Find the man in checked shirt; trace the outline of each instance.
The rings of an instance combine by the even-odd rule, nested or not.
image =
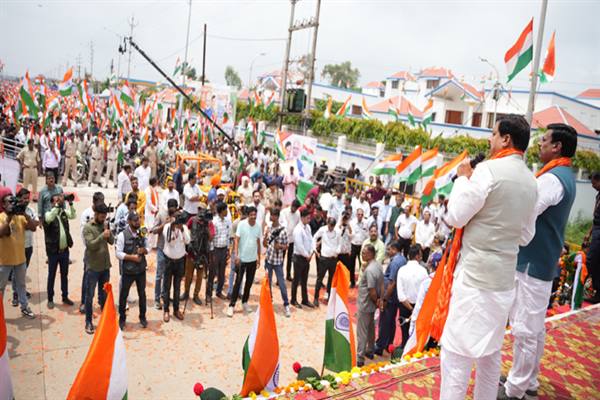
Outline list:
[[[209,266],[208,281],[206,287],[206,303],[212,301],[212,294],[215,277],[217,278],[216,296],[224,301],[226,298],[222,292],[224,286],[226,263],[229,250],[228,246],[232,228],[232,224],[229,218],[227,218],[228,210],[227,205],[223,202],[216,203],[216,213],[218,214],[213,217],[212,221],[215,228],[215,235],[213,238],[213,245],[214,249],[212,262],[209,262]]]
[[[263,245],[266,249],[265,269],[268,271],[269,283],[271,289],[271,285],[273,272],[275,273],[283,301],[285,316],[290,318],[290,310],[286,287],[283,272],[283,263],[285,251],[288,246],[288,239],[286,227],[281,225],[279,221],[280,210],[274,206],[270,211],[270,217],[271,227],[267,227],[263,239]],[[272,298],[272,289],[271,296]]]

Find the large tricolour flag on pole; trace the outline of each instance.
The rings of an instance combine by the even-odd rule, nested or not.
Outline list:
[[[34,118],[38,118],[39,109],[34,99],[35,99],[33,87],[30,80],[29,75],[27,71],[21,85],[20,90],[20,95],[21,101],[23,108],[23,112],[27,112],[30,116]]]
[[[121,332],[118,326],[111,284],[107,283],[103,286],[107,296],[97,329],[85,360],[69,392],[67,400],[90,399],[99,399],[122,400],[127,399],[127,373],[125,347]]]
[[[350,95],[349,95],[345,102],[344,102],[340,108],[336,113],[336,116],[340,116],[342,117],[348,115],[350,112],[350,103],[349,105],[352,96]]]
[[[121,88],[121,91],[120,98],[123,102],[133,108],[134,104],[135,95],[128,82],[126,80],[124,84]]]
[[[522,70],[530,63],[533,57],[533,18],[532,18],[521,34],[516,42],[505,54],[504,59],[507,68],[508,76],[507,82],[509,82]]]
[[[245,343],[243,350],[243,357],[242,361],[244,370],[244,376],[243,385],[240,393],[243,397],[247,397],[250,392],[259,393],[263,390],[273,391],[278,385],[279,375],[279,345],[276,325],[268,279],[266,276],[262,282],[259,307],[256,312],[252,330]]]
[[[355,338],[349,310],[349,303],[348,298],[350,282],[348,269],[339,261],[332,280],[331,291],[329,298],[326,320],[324,361],[323,364],[328,370],[336,372],[349,371],[356,365],[356,353]]]
[[[438,150],[439,149],[435,148],[427,151],[421,155],[421,179],[428,176],[432,176],[434,174],[435,170],[438,166]]]
[[[73,75],[72,67],[70,67],[65,74],[63,80],[59,85],[59,92],[61,96],[66,97],[71,95],[73,83],[72,82],[72,73]]]
[[[554,79],[555,75],[555,32],[553,32],[552,36],[549,43],[543,67],[540,71],[540,83],[546,83],[550,82]]]
[[[415,150],[408,156],[407,156],[397,168],[397,172],[399,177],[399,181],[405,181],[409,184],[413,184],[420,178],[421,174],[421,157],[422,151],[421,146],[417,146]]]
[[[393,175],[396,173],[396,169],[401,162],[403,157],[401,153],[397,154],[391,155],[379,161],[376,165],[373,170],[373,175]]]
[[[365,101],[364,96],[362,99],[362,118],[365,119],[372,119],[373,117]]]
[[[0,294],[0,399],[5,400],[3,399],[12,400],[13,398],[13,390],[10,373],[7,345],[7,332],[4,314],[3,295]]]

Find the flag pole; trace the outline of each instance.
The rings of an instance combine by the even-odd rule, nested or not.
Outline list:
[[[532,117],[534,109],[536,89],[538,80],[538,73],[540,61],[543,36],[548,0],[542,0],[542,4],[540,16],[540,21],[538,33],[535,50],[533,69],[532,77],[531,78],[530,89],[526,119],[530,125],[532,121]]]

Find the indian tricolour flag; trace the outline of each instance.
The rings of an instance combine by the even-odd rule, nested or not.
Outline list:
[[[575,271],[575,275],[573,279],[573,285],[574,287],[571,302],[571,309],[574,310],[581,308],[584,296],[585,286],[585,282],[587,278],[588,273],[587,266],[587,261],[585,252],[579,251],[574,257],[573,261],[577,266]]]
[[[250,392],[259,393],[264,390],[272,391],[278,386],[279,376],[279,345],[276,324],[268,278],[265,276],[262,283],[260,295],[260,302],[255,317],[251,332],[244,345],[242,362],[244,371],[243,385],[240,394],[244,397],[248,396]]]
[[[467,152],[465,149],[461,154],[441,167],[435,170],[433,177],[430,178],[423,189],[421,203],[428,201],[437,193],[447,195],[451,192],[453,185],[452,179],[456,174],[458,166],[467,156]]]
[[[123,102],[133,108],[134,104],[135,95],[128,82],[126,80],[124,84],[121,88],[121,91],[120,98]]]
[[[27,71],[23,80],[19,91],[20,93],[21,102],[23,107],[23,112],[27,112],[30,116],[34,118],[38,118],[39,109],[35,101],[34,93],[34,89],[29,77],[28,71]]]
[[[286,154],[284,144],[284,140],[291,134],[278,131],[275,135],[275,146],[278,158],[282,160],[286,160]]]
[[[352,96],[350,95],[349,95],[345,102],[344,102],[340,108],[336,113],[336,116],[340,116],[342,117],[348,115],[350,112],[350,103],[349,105]]]
[[[413,152],[405,158],[402,162],[397,168],[397,173],[400,181],[405,181],[409,184],[413,184],[420,178],[421,174],[421,157],[422,151],[421,146],[417,146]]]
[[[13,390],[9,366],[9,361],[7,345],[7,332],[4,312],[3,299],[3,295],[0,293],[0,399],[13,399]]]
[[[71,95],[72,93],[72,85],[73,87],[72,78],[72,73],[73,75],[72,67],[70,67],[65,74],[63,80],[59,85],[59,92],[61,96],[66,97]]]
[[[85,360],[68,394],[67,400],[86,399],[101,399],[122,400],[127,399],[127,373],[125,348],[122,333],[118,326],[111,285],[107,282],[104,286],[107,296],[97,329]]]
[[[346,371],[350,371],[356,364],[355,338],[349,310],[349,303],[348,298],[350,282],[349,270],[339,261],[332,280],[331,291],[329,298],[326,320],[324,361],[323,363],[324,367],[331,371],[337,372]]]
[[[401,153],[397,154],[391,155],[379,161],[376,165],[373,170],[373,175],[393,175],[396,173],[396,169],[402,161],[402,157],[403,157]]]
[[[326,108],[324,112],[323,117],[326,119],[330,118],[331,114],[332,101],[332,97],[329,97],[327,103]]]
[[[394,105],[391,99],[389,99],[388,102],[388,114],[390,114],[394,118],[396,122],[398,121],[400,117],[400,113],[398,108],[394,106]]]
[[[373,117],[369,109],[368,108],[364,98],[363,96],[362,101],[362,118],[365,119],[372,119]]]
[[[505,54],[504,59],[508,73],[508,83],[522,70],[530,63],[533,57],[533,17],[520,35],[516,42]]]
[[[415,120],[412,104],[409,101],[408,106],[408,120],[411,126],[415,126],[416,123]]]
[[[421,155],[421,179],[428,176],[432,176],[434,174],[435,170],[438,166],[438,150],[439,149],[435,148],[427,151]]]
[[[421,124],[425,129],[433,120],[433,114],[432,110],[433,106],[433,101],[431,97],[428,101],[428,102],[423,111],[423,115],[421,123]]]
[[[543,67],[540,71],[540,83],[546,83],[551,82],[555,76],[555,32],[553,32],[552,36],[549,43]]]

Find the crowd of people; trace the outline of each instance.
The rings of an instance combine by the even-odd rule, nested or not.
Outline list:
[[[435,271],[453,237],[453,229],[468,226],[462,238],[461,273],[453,290],[462,292],[461,297],[453,295],[442,345],[442,393],[457,389],[460,394],[472,361],[489,372],[479,378],[475,397],[490,393],[488,382],[494,378],[499,350],[496,339],[480,344],[476,333],[465,339],[464,328],[473,324],[491,303],[499,311],[494,318],[505,321],[489,328],[489,332],[503,334],[517,279],[517,301],[533,278],[543,281],[541,292],[546,298],[551,274],[533,272],[526,259],[539,257],[540,248],[521,251],[516,279],[514,250],[533,239],[536,218],[554,207],[562,207],[553,218],[557,226],[536,228],[563,232],[573,195],[565,174],[542,178],[560,193],[536,209],[536,182],[522,161],[512,156],[524,150],[522,118],[497,124],[491,142],[496,158],[475,171],[465,163],[460,165],[454,194],[424,204],[374,177],[373,184],[348,185],[343,181],[330,186],[316,184],[303,199],[298,194],[299,174],[293,167],[282,163],[273,149],[217,138],[204,150],[191,143],[183,152],[177,139],[151,139],[139,148],[137,136],[120,142],[116,133],[106,132],[102,144],[90,126],[77,120],[68,127],[57,117],[49,130],[34,132],[33,137],[23,139],[27,126],[18,129],[4,120],[2,130],[25,145],[15,156],[20,163],[23,185],[15,196],[3,188],[0,218],[0,290],[12,279],[13,301],[27,318],[36,318],[28,304],[26,273],[32,254],[33,232],[43,228],[48,267],[47,308],[53,309],[56,272],[60,273],[62,303],[71,307],[69,266],[80,262],[70,258],[70,249],[77,240],[85,247],[79,311],[85,315],[85,332],[94,334],[93,313],[95,292],[101,308],[105,303],[104,283],[109,281],[112,265],[118,265],[119,282],[118,311],[120,328],[125,331],[127,318],[133,313],[127,299],[134,282],[137,290],[140,327],[147,327],[147,279],[154,279],[153,307],[162,311],[165,324],[172,316],[183,321],[188,299],[199,305],[222,301],[228,317],[234,317],[239,299],[245,314],[251,312],[250,295],[258,270],[264,267],[270,283],[280,295],[285,317],[291,317],[292,308],[305,311],[327,304],[337,263],[341,262],[349,270],[351,287],[357,291],[357,365],[384,353],[394,341],[398,321],[401,329],[401,347],[406,346]],[[70,220],[75,219],[74,197],[57,184],[61,179],[64,187],[68,182],[109,187],[110,180],[117,189],[118,203],[114,208],[101,191],[94,193],[91,205],[80,215],[79,236],[70,230]],[[572,128],[556,125],[543,147],[558,143],[556,158],[573,157]],[[514,393],[531,389],[522,379],[523,370],[510,374],[505,389]],[[517,329],[530,323],[525,312],[511,317]],[[193,155],[202,150],[210,157],[203,159],[178,160],[178,155]],[[88,168],[87,179],[76,170],[83,157]],[[346,176],[353,179],[361,174],[353,165]],[[455,366],[464,375],[450,377],[449,366]],[[522,361],[522,368],[534,368],[535,360]],[[37,182],[40,173],[46,181],[38,193]],[[600,175],[593,178],[594,188],[600,188]],[[156,266],[154,277],[148,277],[151,263]],[[510,180],[513,173],[521,174],[521,181]],[[505,199],[517,193],[520,197],[507,203]],[[37,212],[30,207],[30,200],[37,201]],[[539,320],[533,329],[541,337]],[[594,226],[599,226],[596,204]],[[555,244],[536,242],[535,247]],[[316,279],[309,283],[311,270]],[[314,290],[310,299],[309,284]]]

